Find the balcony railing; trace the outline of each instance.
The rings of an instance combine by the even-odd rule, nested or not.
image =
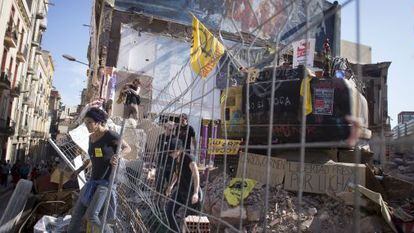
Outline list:
[[[5,135],[9,136],[14,134],[15,132],[15,125],[16,125],[14,121],[10,121],[10,119],[4,120],[6,119],[0,119],[0,133],[1,135]]]
[[[42,11],[38,12],[36,15],[36,19],[44,19],[45,17],[45,13]]]
[[[23,50],[18,51],[17,56],[17,60],[20,62],[26,62],[26,60],[28,55],[29,49],[27,45],[22,49]]]
[[[36,73],[35,72],[32,76],[32,81],[38,81],[39,79],[39,75]]]
[[[45,31],[47,28],[47,18],[43,18],[45,19],[41,20],[39,26],[40,30],[41,30]]]
[[[29,97],[31,96],[25,96],[23,100],[23,105],[27,105],[29,109],[30,108],[33,108],[34,104],[33,105],[33,100]]]
[[[20,94],[22,90],[22,87],[20,83],[18,83],[15,87],[11,89],[10,94],[10,96],[15,97],[13,98],[19,97]]]
[[[42,49],[39,44],[39,47],[36,49],[35,54],[38,55],[42,55]]]
[[[0,89],[10,89],[10,85],[11,85],[10,79],[12,76],[12,74],[7,70],[3,71],[2,71],[0,75]]]
[[[31,136],[33,138],[44,138],[46,135],[46,133],[44,132],[33,130],[32,129]]]
[[[9,24],[6,30],[4,41],[4,45],[9,48],[13,48],[17,47],[18,39],[18,34],[16,28],[13,24]]]
[[[28,136],[28,131],[27,126],[23,126],[25,127],[19,129],[19,134],[18,132],[19,136]]]

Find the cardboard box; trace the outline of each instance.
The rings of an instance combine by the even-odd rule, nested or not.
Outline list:
[[[247,159],[245,159],[245,153],[241,151],[240,155],[236,177],[243,178],[243,168],[245,160],[246,162],[246,169],[245,178],[249,178],[258,181],[263,184],[267,184],[267,177],[268,157],[263,155],[259,155],[250,153],[247,153]],[[269,165],[270,165],[270,169],[269,184],[273,186],[276,185],[282,184],[285,173],[285,169],[287,161],[279,158],[271,157]]]

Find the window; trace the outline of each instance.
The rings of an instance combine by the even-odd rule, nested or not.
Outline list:
[[[6,67],[6,62],[7,56],[8,54],[6,49],[4,49],[3,54],[1,66],[1,72],[4,72]]]

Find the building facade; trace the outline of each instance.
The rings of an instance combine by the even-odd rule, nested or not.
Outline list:
[[[51,94],[50,92],[49,106],[49,110],[51,118],[50,131],[50,136],[54,139],[55,139],[58,133],[59,120],[61,113],[62,106],[60,93],[56,89],[52,89]]]
[[[372,48],[369,46],[348,41],[344,40],[341,40],[340,45],[340,53],[341,57],[347,58],[349,62],[354,63],[364,64],[368,64],[372,63]],[[358,63],[357,51],[358,45],[359,47],[360,54],[359,61]]]
[[[39,132],[48,132],[48,103],[44,103],[50,93],[52,78],[54,69],[50,54],[41,49],[42,36],[47,27],[48,0],[9,0],[11,1],[0,1],[0,47],[1,75],[0,84],[0,128],[0,157],[3,159],[10,159],[12,162],[18,159],[24,160],[29,153],[32,143],[36,145],[34,138],[41,136]]]
[[[404,124],[412,120],[414,120],[414,111],[403,111],[398,114],[398,124]]]

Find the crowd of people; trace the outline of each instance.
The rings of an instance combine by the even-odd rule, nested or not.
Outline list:
[[[46,174],[50,174],[57,165],[58,162],[54,161],[42,161],[38,163],[34,164],[28,161],[25,162],[18,159],[12,164],[11,164],[10,160],[2,160],[0,163],[0,170],[1,174],[0,179],[0,185],[5,188],[12,186],[13,188],[17,184],[20,179],[34,180],[40,176]]]

